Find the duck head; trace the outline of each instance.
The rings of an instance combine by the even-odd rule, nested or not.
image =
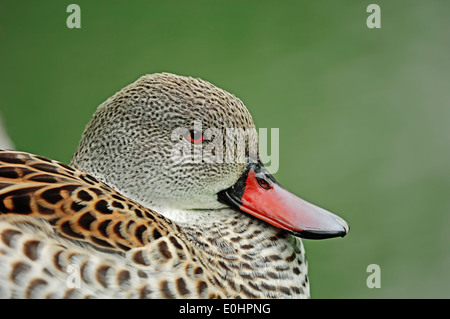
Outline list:
[[[76,167],[96,176],[125,195],[163,214],[167,210],[180,210],[189,216],[189,211],[214,211],[228,206],[262,220],[276,227],[284,229],[296,236],[307,238],[325,238],[343,236],[348,232],[348,225],[343,219],[296,196],[281,187],[263,166],[258,155],[258,138],[252,118],[242,101],[233,95],[203,80],[164,73],[144,76],[120,91],[100,105],[84,132],[71,164]]]

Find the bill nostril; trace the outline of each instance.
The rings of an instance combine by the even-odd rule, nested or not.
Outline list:
[[[263,178],[258,177],[256,178],[258,183],[262,188],[267,190],[272,188],[271,184],[265,179]]]

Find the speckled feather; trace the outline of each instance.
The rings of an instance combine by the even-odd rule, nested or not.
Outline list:
[[[173,144],[167,136],[178,125],[192,126],[192,120],[201,118],[204,127],[254,127],[250,114],[240,100],[202,80],[166,74],[145,76],[119,92],[100,106],[87,128],[70,166],[40,156],[14,151],[0,151],[0,297],[7,298],[292,298],[309,297],[307,265],[301,240],[244,213],[233,210],[217,203],[217,192],[233,185],[244,169],[244,164],[232,163],[182,166],[171,164],[169,151]]]

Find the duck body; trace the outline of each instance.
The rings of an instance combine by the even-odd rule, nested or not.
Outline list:
[[[84,133],[70,166],[47,158],[19,151],[0,151],[0,298],[309,298],[309,285],[305,254],[300,237],[323,238],[345,235],[349,228],[342,219],[300,199],[280,187],[258,160],[248,157],[244,163],[199,163],[173,161],[170,151],[174,143],[169,137],[175,126],[192,125],[192,120],[200,118],[205,127],[254,127],[250,114],[240,100],[204,81],[167,74],[158,74],[143,77],[101,104]],[[188,135],[178,141],[190,146],[193,134],[188,129]],[[258,141],[249,136],[250,144]]]
[[[209,211],[195,212],[200,216],[195,225],[177,224],[152,210],[124,197],[94,177],[60,163],[22,152],[2,151],[0,155],[0,173],[2,180],[0,199],[3,204],[0,225],[1,250],[0,259],[0,293],[2,298],[89,298],[246,298],[309,297],[309,288],[304,251],[300,240],[280,229],[274,228],[258,219],[249,217],[229,208]]]

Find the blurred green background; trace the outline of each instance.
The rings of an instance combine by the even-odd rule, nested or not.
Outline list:
[[[304,198],[337,213],[350,223],[351,230],[347,238],[321,241],[304,240],[309,262],[312,298],[450,298],[450,169],[450,34],[450,1],[368,1],[356,0],[334,1],[112,1],[11,1],[0,0],[0,112],[16,148],[53,158],[68,163],[85,126],[98,105],[118,90],[144,74],[163,71],[203,78],[241,98],[250,110],[258,127],[280,127],[280,168],[275,177],[287,188]],[[81,6],[81,29],[68,29],[66,7],[73,2]],[[372,2],[381,6],[381,29],[368,29],[366,8]],[[369,289],[366,285],[368,264],[378,264],[381,268],[381,288]]]

